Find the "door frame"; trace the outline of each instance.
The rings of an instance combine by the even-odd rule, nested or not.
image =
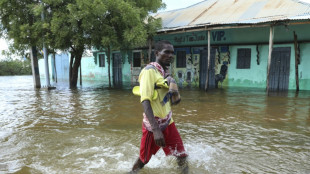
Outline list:
[[[120,52],[113,52],[112,55],[112,71],[113,83],[114,87],[118,87],[122,86],[122,67],[123,63],[122,60],[122,56]],[[115,55],[119,54],[117,55],[119,55],[118,65],[116,68],[115,66],[117,62],[115,60]],[[118,75],[118,77],[116,80],[116,75]]]
[[[206,49],[204,49],[200,51],[199,70],[199,88],[201,89],[205,89],[205,85],[207,76],[209,76],[208,85],[208,89],[213,89],[216,87],[215,84],[215,64],[216,50],[220,48],[216,47],[211,47],[210,54],[211,54],[210,61],[211,66],[209,67],[210,69],[210,71],[208,72],[208,54],[206,54],[206,60],[203,60],[202,57],[202,53],[203,51],[207,53],[208,53],[208,50]],[[205,64],[205,66],[203,69],[203,64]],[[202,70],[204,70],[207,72],[202,72]],[[208,73],[210,72],[212,73]]]
[[[272,54],[270,66],[270,72],[269,79],[267,79],[269,84],[269,90],[272,91],[287,91],[289,87],[290,66],[291,62],[291,47],[285,46],[287,47],[274,47],[272,51]],[[283,54],[288,54],[287,58],[282,56],[286,56]],[[276,57],[277,52],[279,55],[281,57]],[[277,60],[275,59],[281,59],[280,61],[276,62]]]

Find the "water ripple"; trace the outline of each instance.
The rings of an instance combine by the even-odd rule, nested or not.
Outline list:
[[[16,76],[14,77],[0,77],[0,173],[104,173],[111,174],[124,173],[130,170],[139,153],[142,114],[143,110],[138,97],[132,95],[130,89],[118,89],[110,90],[100,87],[84,86],[72,91],[65,86],[57,86],[56,90],[48,91],[44,89],[34,90],[32,84],[32,76]],[[182,102],[178,105],[173,107],[173,116],[189,156],[189,165],[192,173],[309,173],[310,139],[310,93],[302,90],[298,95],[292,94],[267,96],[264,90],[256,89],[229,89],[211,90],[207,93],[202,91],[185,89],[181,90]],[[142,174],[153,173],[178,173],[175,157],[166,157],[161,149],[151,160],[141,172]]]

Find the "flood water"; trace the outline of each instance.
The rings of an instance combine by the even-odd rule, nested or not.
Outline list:
[[[66,86],[58,85],[56,90],[49,91],[44,89],[34,90],[31,76],[13,76],[11,77],[0,77],[0,173],[46,173],[50,174],[67,173],[94,173],[115,174],[128,172],[138,156],[141,135],[142,107],[138,98],[132,94],[130,89],[109,90],[99,84],[88,84],[75,90],[71,90]],[[263,89],[253,89],[247,88],[235,89],[219,89],[206,93],[202,91],[185,89],[181,89],[182,101],[178,106],[173,107],[173,117],[184,143],[189,156],[190,173],[197,174],[212,173],[278,173],[285,174],[298,173],[303,174],[310,173],[310,91],[302,91],[297,94],[293,91],[286,94],[279,94],[267,96]],[[169,174],[178,173],[176,161],[173,157],[166,157],[161,149],[151,160],[140,173],[145,174]]]

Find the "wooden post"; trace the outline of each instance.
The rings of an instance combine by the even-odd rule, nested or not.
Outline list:
[[[271,59],[272,55],[273,43],[273,34],[274,36],[273,30],[273,26],[270,26],[270,30],[269,45],[269,49],[268,62],[267,77],[267,94],[269,91],[269,79],[270,71]]]
[[[39,69],[37,55],[37,51],[36,46],[32,46],[30,49],[31,57],[32,71],[34,86],[36,88],[41,88],[40,79]]]
[[[210,41],[210,30],[208,30],[208,60],[207,73],[205,87],[205,91],[209,90],[208,89],[209,84],[208,86],[209,79],[210,67],[210,56],[211,58],[210,54],[211,50],[210,52],[211,48]]]
[[[297,60],[299,60],[298,51],[298,47],[297,36],[294,30],[294,41],[295,57],[295,71],[296,87],[296,91],[299,91],[299,76],[298,65],[299,61]]]

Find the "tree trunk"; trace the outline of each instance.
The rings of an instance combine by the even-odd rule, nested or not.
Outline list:
[[[82,86],[82,73],[81,64],[80,67],[80,86]]]
[[[30,50],[31,56],[32,71],[34,86],[36,88],[41,88],[40,79],[39,69],[37,55],[37,51],[36,46],[31,46]]]
[[[78,77],[80,64],[81,64],[81,60],[83,52],[82,50],[78,50],[78,51],[73,54],[75,54],[74,57],[75,57],[74,59],[74,63],[70,62],[70,64],[73,64],[71,72],[70,84],[70,88],[76,88],[77,86]],[[72,60],[72,56],[71,54],[71,58]]]
[[[71,81],[72,77],[72,68],[74,57],[74,53],[72,50],[70,57],[69,73],[69,88],[74,88],[71,86],[71,82],[72,80]]]
[[[109,88],[111,88],[111,76],[110,73],[111,75],[110,70],[110,64],[111,60],[110,62],[111,59],[110,50],[111,52],[110,47],[108,47],[107,51],[108,49],[107,55],[108,53],[108,72],[109,84]]]

